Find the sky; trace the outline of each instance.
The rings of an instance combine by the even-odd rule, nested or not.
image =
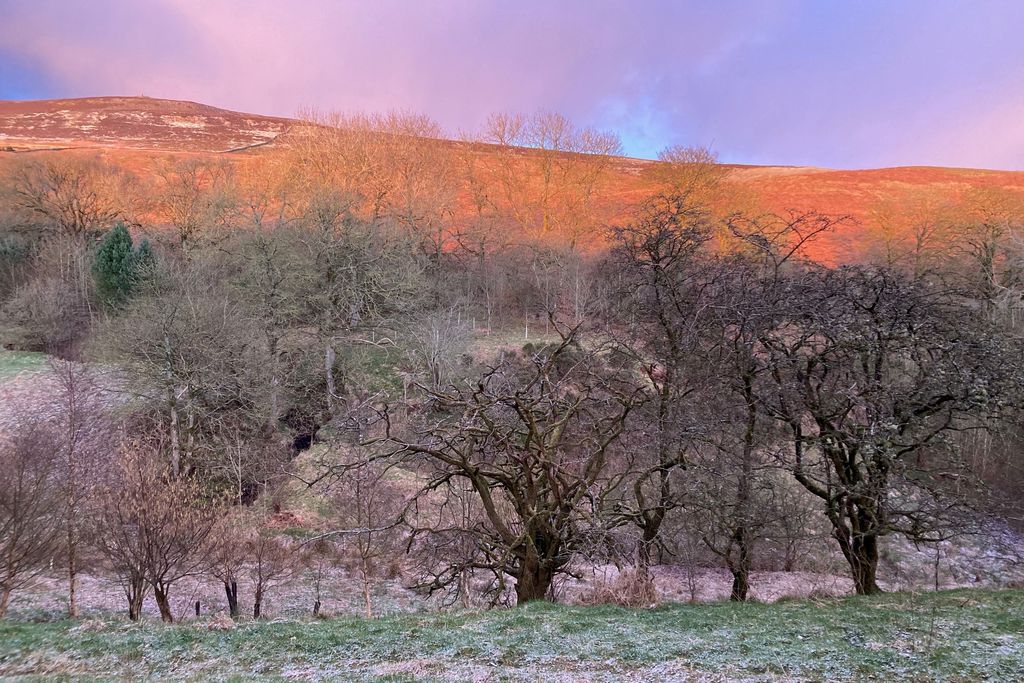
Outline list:
[[[433,116],[451,135],[478,130],[491,112],[558,111],[581,125],[618,132],[629,155],[649,158],[668,145],[708,145],[729,163],[812,165],[835,168],[934,165],[1024,170],[1024,0],[288,0],[0,0],[0,99],[31,99],[137,94],[194,101],[246,112],[290,116],[307,107],[343,111],[411,110]]]

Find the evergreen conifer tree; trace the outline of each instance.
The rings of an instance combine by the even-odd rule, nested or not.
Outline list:
[[[98,297],[103,306],[116,307],[124,303],[131,294],[137,282],[139,259],[139,255],[134,249],[131,236],[123,223],[117,223],[103,238],[98,245],[92,269]],[[147,250],[148,258],[152,259],[152,250]]]

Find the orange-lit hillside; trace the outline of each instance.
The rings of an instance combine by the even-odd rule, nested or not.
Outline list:
[[[133,97],[111,97],[21,102],[0,100],[0,161],[49,150],[65,153],[90,149],[145,178],[166,156],[191,155],[237,160],[270,153],[287,145],[288,132],[295,120],[233,112],[190,102]],[[730,166],[725,185],[761,212],[812,211],[851,217],[839,230],[815,243],[810,255],[824,262],[835,263],[864,258],[882,223],[890,234],[909,229],[922,210],[952,210],[976,193],[993,190],[1024,198],[1024,172],[920,167],[906,167],[858,171],[797,167]],[[608,221],[625,220],[636,205],[657,188],[650,171],[658,162],[616,157],[610,163],[599,187],[603,214]],[[496,150],[483,144],[474,148],[484,167],[495,162]],[[463,181],[457,211],[472,211]],[[598,247],[591,235],[588,246]]]

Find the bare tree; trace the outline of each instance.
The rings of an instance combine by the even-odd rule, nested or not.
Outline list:
[[[713,277],[704,254],[705,244],[710,240],[711,222],[707,209],[681,193],[654,197],[636,223],[614,230],[615,245],[609,276],[613,281],[610,323],[619,348],[640,367],[654,401],[647,410],[649,427],[639,438],[653,443],[653,456],[637,464],[642,469],[632,484],[633,500],[623,508],[641,532],[637,560],[640,577],[648,578],[652,551],[667,513],[681,504],[679,493],[673,488],[674,474],[686,465],[686,454],[700,430],[697,397],[708,381],[702,338],[708,305],[704,295]],[[642,444],[634,445],[638,452],[645,450]]]
[[[1018,252],[1024,223],[1024,200],[1018,192],[994,188],[973,190],[966,198],[953,220],[952,235],[952,254],[960,259],[949,264],[948,271],[961,273],[970,294],[980,302],[990,316],[995,317],[1002,299],[1015,303],[1020,301],[1024,274],[1018,266],[1021,260]]]
[[[603,524],[604,507],[623,475],[613,467],[612,453],[633,408],[641,399],[640,391],[627,381],[628,377],[603,363],[596,351],[586,351],[577,344],[577,330],[562,330],[562,341],[522,362],[511,357],[484,372],[473,385],[428,394],[441,419],[428,419],[410,439],[391,433],[382,440],[398,453],[422,460],[429,478],[423,492],[442,490],[455,480],[469,483],[485,515],[470,528],[441,530],[414,524],[414,536],[436,532],[470,536],[474,541],[470,557],[444,563],[424,585],[430,590],[453,589],[467,568],[493,573],[501,587],[505,575],[515,580],[515,590],[519,603],[548,597],[554,577],[564,572],[573,556]]]
[[[447,310],[435,311],[426,315],[419,324],[414,325],[411,333],[412,341],[409,354],[416,365],[425,370],[428,378],[427,385],[436,390],[448,385],[454,378],[453,374],[463,355],[467,352],[472,337],[468,322],[461,319],[461,311],[449,307]]]
[[[79,344],[88,331],[94,312],[93,306],[92,249],[87,240],[59,234],[40,242],[32,260],[31,276],[19,283],[6,303],[4,312],[10,324],[20,333],[15,337],[20,348],[73,356],[79,351]]]
[[[244,414],[237,416],[224,416],[217,418],[214,430],[206,436],[202,454],[201,471],[210,483],[218,486],[231,500],[235,505],[250,505],[261,495],[273,491],[277,482],[287,475],[287,463],[294,455],[293,446],[286,445],[281,439],[269,437],[261,432],[262,425],[257,417]],[[254,422],[246,425],[247,419]]]
[[[118,219],[130,220],[129,209],[126,200],[133,194],[129,187],[131,180],[124,172],[102,161],[96,156],[44,154],[26,159],[10,167],[8,181],[13,205],[47,229],[77,240],[84,240],[111,226]]]
[[[77,595],[81,539],[86,527],[82,518],[92,506],[92,501],[98,482],[97,470],[108,465],[102,461],[102,454],[106,451],[108,434],[107,423],[102,413],[101,390],[95,377],[88,367],[74,362],[53,359],[49,362],[50,369],[58,384],[54,399],[56,417],[60,432],[59,442],[60,482],[65,503],[64,516],[65,545],[68,575],[68,614],[72,619],[79,615]]]
[[[189,263],[178,268],[168,267],[160,273],[154,290],[139,298],[127,313],[107,321],[97,338],[103,341],[97,350],[129,372],[127,385],[133,393],[147,400],[168,439],[169,465],[174,476],[205,467],[208,461],[206,449],[223,445],[209,438],[212,433],[230,433],[242,415],[258,426],[266,425],[266,402],[269,392],[267,371],[270,367],[258,329],[244,307],[224,290],[224,282],[217,282],[214,264]]]
[[[59,469],[60,444],[56,434],[41,421],[24,417],[10,436],[0,443],[0,559],[0,619],[5,615],[13,592],[29,584],[47,565],[59,551],[64,518]]]
[[[545,239],[558,238],[573,246],[596,228],[595,200],[601,183],[615,156],[621,152],[621,143],[615,135],[587,128],[578,128],[567,118],[556,113],[543,112],[530,116],[511,114],[491,115],[478,141],[496,147],[497,159],[490,181],[494,188],[489,194],[490,200],[526,231],[529,236]]]
[[[693,528],[704,545],[724,562],[732,577],[730,601],[746,601],[748,597],[756,547],[778,516],[778,512],[773,506],[774,481],[769,475],[773,465],[768,456],[759,453],[751,448],[751,433],[757,427],[742,421],[749,416],[735,415],[743,426],[738,445],[719,435],[722,447],[705,449],[690,459],[687,475],[687,491],[684,504],[687,514],[693,517]],[[720,415],[724,417],[729,413],[724,410]]]
[[[698,146],[681,146],[677,145],[668,147],[659,152],[658,159],[660,163],[652,166],[649,173],[659,184],[659,193],[684,197],[688,204],[710,208],[716,201],[723,182],[728,174],[728,169],[719,163],[716,155],[710,148]]]
[[[716,277],[707,290],[707,317],[705,325],[710,338],[705,347],[705,360],[715,373],[714,390],[702,397],[706,426],[702,456],[695,463],[693,493],[688,502],[702,514],[701,537],[706,546],[723,560],[733,576],[731,600],[747,600],[755,545],[778,513],[772,506],[774,481],[770,475],[778,437],[773,423],[758,396],[761,385],[774,368],[758,346],[761,336],[773,333],[784,320],[788,291],[779,284],[779,264],[741,257],[722,259],[716,266]]]
[[[915,277],[923,277],[942,266],[945,250],[956,237],[955,224],[956,209],[950,199],[921,190],[878,202],[864,223],[866,242],[865,259],[890,268],[906,270]]]
[[[857,593],[878,593],[877,573],[880,537],[901,533],[917,540],[938,540],[954,532],[962,520],[951,516],[971,499],[964,493],[969,473],[946,437],[958,430],[984,427],[987,419],[1014,402],[1019,376],[1017,343],[989,326],[959,302],[919,282],[909,281],[890,271],[855,268],[810,271],[787,283],[790,309],[783,324],[759,338],[759,353],[771,358],[770,382],[759,400],[788,430],[789,450],[785,462],[801,485],[821,500],[842,553],[849,564]]]
[[[129,617],[139,619],[146,584],[151,587],[163,622],[175,621],[170,601],[171,588],[181,579],[203,573],[208,568],[207,543],[222,514],[220,507],[206,498],[195,480],[185,477],[176,477],[169,469],[158,445],[135,440],[122,446],[117,470],[102,497],[101,526],[98,535],[98,543],[121,578],[129,601]]]
[[[348,206],[355,216],[374,225],[386,220],[402,226],[424,247],[425,252],[439,258],[447,243],[446,222],[453,208],[456,186],[453,180],[453,156],[450,144],[442,140],[443,132],[437,123],[424,115],[397,111],[374,115],[308,112],[303,113],[305,124],[292,131],[292,154],[296,168],[304,170],[307,193],[314,195],[326,188],[332,188],[348,199]]]
[[[340,476],[333,478],[325,491],[328,497],[333,523],[339,528],[327,536],[318,538],[318,542],[337,537],[348,547],[355,560],[355,568],[361,579],[365,613],[368,618],[373,616],[373,585],[381,573],[379,565],[400,552],[396,521],[401,518],[407,497],[402,490],[399,474],[385,463],[372,457],[371,451],[360,449],[344,461],[331,463]]]
[[[383,142],[380,152],[382,164],[390,185],[384,208],[385,214],[409,230],[435,262],[439,263],[449,243],[448,221],[454,209],[456,184],[454,174],[454,154],[450,144],[442,140],[443,132],[438,124],[425,116],[403,112],[391,112],[374,118],[372,127]]]
[[[155,191],[154,201],[157,212],[176,231],[177,245],[186,256],[204,240],[214,242],[220,237],[217,233],[229,225],[237,211],[232,182],[232,167],[226,163],[194,157],[189,157],[166,163],[158,172],[158,185]]]
[[[223,202],[224,207],[239,225],[257,230],[283,228],[295,219],[297,210],[299,179],[286,151],[274,150],[264,154],[251,156],[235,162],[225,187],[226,198],[234,201]]]
[[[282,228],[277,228],[242,237],[239,242],[228,246],[239,259],[240,273],[236,280],[236,291],[240,296],[241,304],[258,324],[265,347],[266,370],[269,375],[269,392],[267,398],[267,429],[271,432],[278,430],[285,406],[286,376],[284,339],[290,328],[302,320],[301,304],[296,283],[298,273],[302,272],[301,255],[298,251],[301,234]]]
[[[306,574],[310,581],[312,587],[313,597],[312,616],[317,617],[322,615],[324,582],[329,578],[329,570],[339,562],[340,555],[335,540],[328,538],[321,538],[306,546],[303,554],[303,558],[306,569]]]
[[[248,556],[248,547],[252,532],[251,522],[245,515],[237,511],[226,515],[220,521],[217,528],[211,535],[209,546],[209,570],[211,575],[223,584],[229,615],[233,620],[240,616],[238,582],[242,575]]]
[[[416,308],[421,292],[422,267],[406,236],[387,228],[341,215],[332,215],[323,223],[311,224],[307,233],[301,237],[307,250],[306,259],[310,267],[301,272],[298,287],[298,298],[304,318],[315,326],[323,348],[324,385],[326,389],[326,402],[331,412],[346,398],[344,386],[340,386],[336,372],[338,348],[393,343],[387,331],[397,317]]]

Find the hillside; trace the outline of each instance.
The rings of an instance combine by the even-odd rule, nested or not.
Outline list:
[[[139,97],[101,97],[35,101],[0,101],[0,156],[44,150],[99,149],[103,155],[143,175],[151,172],[153,159],[175,153],[214,155],[251,151],[255,154],[287,145],[286,133],[296,120],[234,112],[191,102]],[[870,235],[882,216],[905,236],[924,206],[930,210],[959,203],[974,191],[992,188],[1024,197],[1024,172],[928,167],[903,167],[867,170],[836,170],[807,167],[761,166],[729,166],[727,182],[746,205],[773,212],[814,211],[852,218],[814,246],[812,257],[833,264],[862,258],[869,250]],[[611,173],[602,187],[600,200],[607,206],[609,220],[623,220],[630,209],[653,191],[650,172],[659,162],[619,157],[610,165]],[[485,159],[494,153],[488,145],[479,145],[479,152]]]
[[[272,142],[292,124],[291,120],[235,112],[191,102],[139,97],[99,97],[91,98],[31,101],[0,101],[0,146],[26,150],[54,148],[83,147],[176,151],[225,152]]]

